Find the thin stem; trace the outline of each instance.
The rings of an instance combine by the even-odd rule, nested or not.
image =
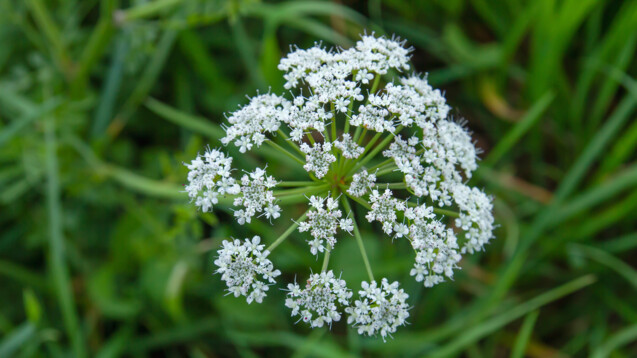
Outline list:
[[[273,192],[276,197],[281,197],[291,195],[301,194],[305,194],[309,192],[321,191],[327,189],[331,184],[327,183],[323,183],[325,184],[303,187],[301,188],[291,189]]]
[[[433,211],[437,214],[446,216],[458,218],[460,213],[450,210],[438,208],[434,208]]]
[[[316,181],[282,181],[277,184],[277,186],[284,187],[292,187],[311,186],[316,185]]]
[[[379,74],[376,74],[373,84],[371,89],[370,94],[374,94],[376,91],[379,85],[381,77]]]
[[[306,154],[301,150],[297,144],[293,141],[280,129],[278,129],[277,132],[278,134],[282,136],[282,137],[289,146],[290,146],[296,151],[304,157],[305,157]]]
[[[341,198],[345,209],[347,211],[352,215],[352,219],[354,227],[354,234],[366,268],[370,281],[375,281],[369,261],[359,229],[351,207],[346,197],[344,196]]]
[[[332,119],[331,128],[331,132],[332,140],[336,140],[337,133],[336,128],[336,115],[335,106],[333,102],[331,104]]]
[[[353,169],[348,171],[348,175],[356,171],[376,156],[391,140],[395,138],[394,132],[389,135],[370,152],[365,158],[360,161],[355,165]],[[400,126],[396,128],[395,133],[399,133],[404,127]]]
[[[315,145],[315,141],[311,133],[312,132],[308,132],[307,134],[306,132],[306,135],[308,139],[312,145]]]
[[[394,158],[388,158],[388,159],[380,163],[375,166],[368,169],[366,170],[371,173],[377,169],[381,169],[383,167],[394,163]]]
[[[360,136],[357,141],[357,144],[360,145],[364,140],[368,131],[368,129],[366,128],[364,128],[361,135]]]
[[[388,174],[398,169],[395,165],[392,165],[387,168],[380,170],[376,172],[376,176],[379,177],[383,175]]]
[[[304,165],[305,164],[303,160],[299,159],[297,156],[292,153],[291,153],[279,145],[275,143],[271,140],[267,140],[266,143],[267,143],[276,149],[289,157],[302,165]]]
[[[382,132],[378,132],[368,143],[365,147],[364,149],[364,153],[367,153],[370,149],[382,135]]]
[[[323,262],[321,272],[325,272],[327,269],[329,262],[331,249],[330,251],[329,247],[327,248],[326,248]]]
[[[307,212],[304,213],[304,214],[295,221],[293,221],[293,224],[266,249],[270,252],[271,252],[285,240],[299,225],[299,223],[304,221],[305,220],[307,216]]]
[[[404,183],[378,183],[377,182],[376,187],[382,189],[386,188],[391,189],[406,189],[407,187],[408,186]]]
[[[353,138],[354,141],[357,141],[363,129],[361,126],[358,126],[355,131]]]
[[[349,120],[350,119],[353,108],[354,103],[354,99],[352,96],[350,103],[348,107],[348,111],[346,116],[346,120],[344,128],[344,133],[349,133],[349,129],[350,125]]]

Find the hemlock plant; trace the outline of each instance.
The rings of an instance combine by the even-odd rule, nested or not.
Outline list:
[[[267,257],[297,229],[306,240],[310,254],[323,257],[322,272],[311,274],[304,284],[288,283],[286,304],[292,314],[313,327],[329,326],[346,315],[348,323],[357,328],[359,334],[380,335],[384,339],[405,323],[409,315],[408,296],[396,281],[375,279],[358,226],[360,219],[379,223],[388,239],[409,241],[414,251],[414,262],[410,275],[427,288],[452,278],[463,255],[481,251],[493,236],[492,199],[479,189],[465,184],[477,167],[477,151],[468,132],[462,124],[452,120],[443,94],[429,85],[426,77],[414,74],[383,83],[389,71],[401,73],[409,70],[410,50],[400,41],[372,35],[365,35],[350,49],[329,50],[317,45],[307,50],[296,49],[280,62],[289,95],[258,94],[246,105],[228,116],[223,145],[236,145],[242,154],[267,144],[290,157],[308,173],[307,181],[281,181],[267,172],[267,166],[239,176],[232,169],[233,158],[216,149],[208,149],[190,163],[186,190],[192,202],[204,212],[211,211],[221,200],[234,205],[234,216],[240,225],[261,217],[274,222],[281,216],[282,207],[305,201],[308,209],[281,236],[266,248],[257,235],[251,239],[224,241],[215,263],[231,294],[261,303],[280,272]],[[369,278],[355,295],[343,280],[329,268],[330,251],[338,248],[338,240],[351,235],[356,238]],[[368,213],[364,217],[355,217],[351,205],[359,205]],[[387,181],[398,176],[402,181]]]

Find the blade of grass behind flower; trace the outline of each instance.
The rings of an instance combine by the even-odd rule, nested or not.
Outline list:
[[[515,342],[513,349],[511,353],[511,358],[524,358],[527,347],[530,339],[532,335],[535,324],[539,315],[539,311],[533,311],[526,316],[523,322]]]
[[[59,173],[57,153],[57,143],[54,118],[49,117],[44,120],[46,157],[46,170],[47,174],[46,191],[48,221],[49,250],[50,270],[67,334],[72,344],[74,355],[79,358],[86,357],[86,351],[77,313],[76,307],[65,256],[65,244],[63,234],[63,211],[61,203],[61,190],[59,180]]]
[[[635,325],[628,326],[609,337],[606,341],[593,352],[591,356],[593,358],[602,358],[607,357],[613,352],[620,347],[627,344],[634,343],[637,339],[637,324],[633,324]]]
[[[637,270],[634,269],[629,265],[610,254],[600,249],[589,246],[577,244],[569,244],[568,248],[571,253],[584,256],[608,267],[624,278],[637,290]]]
[[[538,100],[525,114],[523,118],[510,129],[507,133],[489,153],[488,155],[482,163],[485,166],[491,167],[501,159],[521,138],[524,134],[538,122],[555,97],[554,93],[548,92]]]
[[[22,324],[13,330],[0,341],[0,357],[10,357],[17,356],[17,352],[24,346],[33,342],[36,332],[36,328],[34,324],[27,321]]]
[[[549,303],[586,287],[595,282],[595,277],[591,275],[586,275],[544,293],[536,297],[471,327],[462,332],[458,337],[447,344],[427,353],[427,357],[442,357],[451,356],[459,352],[470,344],[479,340],[511,322]]]

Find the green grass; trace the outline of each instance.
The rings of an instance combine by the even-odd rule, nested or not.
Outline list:
[[[241,356],[350,357],[354,356],[513,357],[581,356],[630,357],[637,356],[637,235],[637,114],[637,61],[637,1],[563,0],[348,1],[164,0],[147,1],[91,0],[0,1],[0,193],[0,357]],[[321,268],[288,226],[257,221],[243,227],[232,223],[227,208],[213,214],[198,214],[182,192],[187,170],[182,166],[206,145],[221,146],[223,115],[257,92],[282,91],[283,81],[276,65],[292,44],[304,48],[320,40],[326,45],[350,46],[362,31],[400,35],[414,47],[413,66],[444,92],[457,117],[465,117],[483,154],[481,168],[471,181],[495,196],[496,238],[486,252],[467,258],[455,280],[427,290],[408,276],[409,264],[400,248],[379,237],[379,227],[358,221],[361,240],[345,240],[331,253],[330,266],[344,270],[348,283],[368,279],[358,244],[363,243],[375,275],[400,280],[410,295],[411,322],[388,341],[362,337],[344,324],[313,331],[295,323],[282,303],[284,293],[273,289],[262,306],[225,296],[222,282],[212,274],[215,251],[222,239],[260,234],[268,245],[285,233],[287,240],[273,259],[287,282],[298,272]],[[285,171],[293,159],[265,146],[259,151],[273,171]],[[260,165],[258,157],[244,156],[240,170]],[[302,217],[301,205],[282,220]]]

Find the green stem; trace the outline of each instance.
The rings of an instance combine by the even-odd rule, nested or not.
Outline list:
[[[336,128],[336,115],[335,106],[333,102],[331,104],[332,119],[331,128],[331,132],[332,140],[336,140],[337,133]]]
[[[326,248],[321,272],[325,272],[327,269],[329,263],[330,255],[330,251],[332,251],[328,248]]]
[[[325,183],[325,184],[310,186],[300,188],[284,190],[280,191],[274,192],[274,195],[277,197],[300,194],[305,194],[309,192],[313,192],[325,190],[325,189],[329,188],[330,184],[329,183]]]
[[[350,99],[350,103],[348,107],[348,112],[347,112],[345,124],[344,129],[344,133],[349,133],[350,124],[349,121],[353,108],[354,103],[354,99],[353,97]]]
[[[356,164],[353,169],[348,171],[348,175],[355,172],[372,159],[386,146],[388,145],[391,140],[395,137],[393,133],[389,135],[370,152],[367,156]],[[395,133],[399,133],[404,127],[400,126],[396,128]]]
[[[383,167],[394,163],[394,158],[388,158],[388,159],[380,163],[375,166],[368,169],[366,170],[371,173],[376,170],[379,169],[383,168]]]
[[[308,132],[307,134],[306,132],[306,135],[308,139],[312,145],[315,145],[315,141],[311,133],[312,132]]]
[[[312,186],[316,184],[316,182],[312,181],[282,181],[277,184],[277,186],[284,187],[293,187],[308,186]]]
[[[375,173],[376,176],[379,177],[383,175],[388,174],[398,169],[395,165],[392,165],[387,168],[380,170]]]
[[[354,228],[354,234],[366,268],[370,281],[375,281],[369,261],[359,229],[357,223],[350,205],[346,197],[341,197],[344,207],[344,209],[352,215],[352,217]]]
[[[288,137],[281,129],[278,129],[277,132],[278,134],[282,136],[282,137],[288,145],[289,145],[296,151],[304,157],[305,157],[306,154]]]
[[[271,140],[266,140],[266,144],[267,143],[271,146],[289,157],[302,165],[304,165],[305,164],[303,160],[299,159],[297,156],[292,153],[291,153],[279,145],[275,143]]]
[[[370,94],[374,94],[376,91],[380,83],[381,76],[378,74],[376,74],[375,77],[370,93]]]
[[[407,187],[408,186],[404,183],[377,183],[376,186],[377,188],[382,189],[388,188],[389,189],[406,189]]]
[[[270,253],[286,239],[299,225],[299,223],[304,221],[305,220],[307,216],[307,212],[305,212],[302,216],[297,219],[284,233],[271,244],[269,245],[267,249]]]

